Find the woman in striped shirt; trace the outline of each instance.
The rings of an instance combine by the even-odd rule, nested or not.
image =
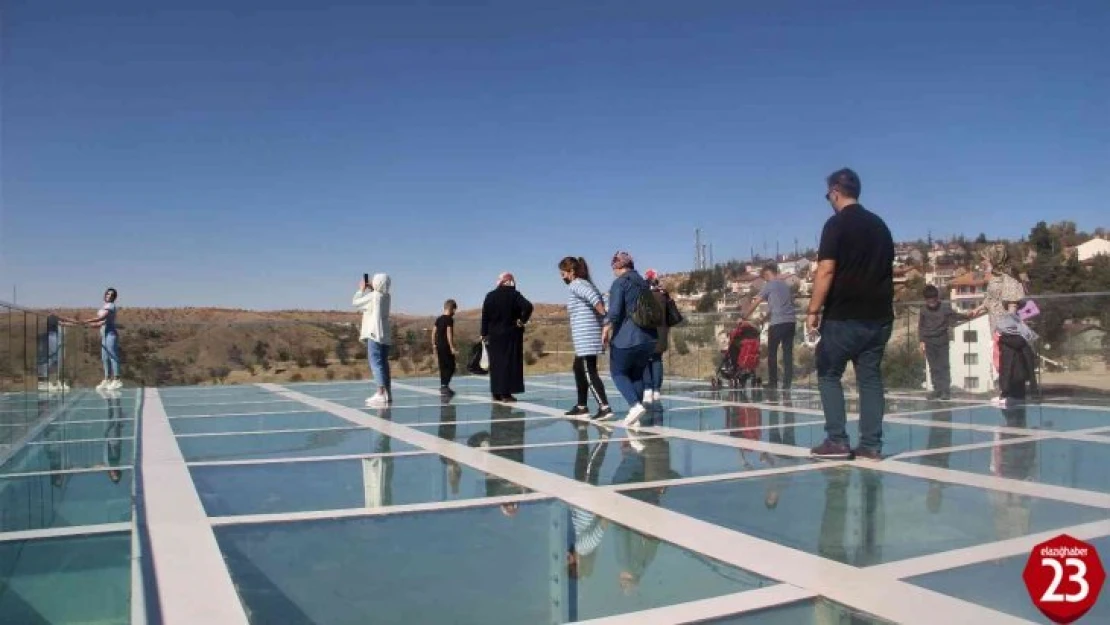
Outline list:
[[[588,266],[584,258],[567,256],[558,265],[563,280],[568,286],[569,294],[567,307],[575,353],[573,368],[577,390],[577,404],[565,413],[569,416],[580,416],[589,414],[588,403],[588,393],[591,389],[600,408],[592,418],[602,420],[610,418],[613,414],[608,402],[605,389],[597,370],[597,356],[603,352],[602,331],[606,309],[600,292],[590,279]]]

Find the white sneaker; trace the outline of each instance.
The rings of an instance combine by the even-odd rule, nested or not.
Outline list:
[[[651,390],[645,390],[643,396],[643,403],[652,403],[653,399],[653,394]]]
[[[115,390],[122,389],[123,385],[122,381],[117,379],[109,383],[109,384],[106,388],[109,390]]]
[[[111,383],[108,379],[103,379],[96,387],[97,390],[105,390],[109,388]]]
[[[372,407],[384,407],[388,405],[388,401],[385,395],[380,393],[371,397],[366,400],[366,405]]]
[[[46,382],[39,382],[37,387],[39,392],[47,392],[51,390],[51,386]]]
[[[647,411],[645,407],[641,404],[637,404],[631,408],[628,414],[623,421],[623,425],[628,428],[638,428],[641,418]]]
[[[628,440],[630,445],[637,453],[641,453],[645,450],[646,446],[640,439],[640,435],[636,434],[635,432],[629,431],[627,435]]]
[[[653,402],[657,402],[661,401],[662,396],[660,391],[653,391],[652,396],[652,400]]]

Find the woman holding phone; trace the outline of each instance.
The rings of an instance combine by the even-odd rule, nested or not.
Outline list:
[[[371,278],[365,273],[353,300],[353,305],[362,310],[360,338],[367,343],[369,367],[378,387],[376,393],[366,400],[366,405],[373,407],[384,407],[392,404],[391,382],[389,364],[389,353],[391,342],[391,330],[389,317],[391,298],[390,294],[391,280],[386,273],[378,273]]]

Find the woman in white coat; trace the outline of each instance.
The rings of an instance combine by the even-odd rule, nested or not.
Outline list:
[[[371,279],[370,284],[360,280],[359,289],[353,299],[353,305],[362,310],[362,317],[360,338],[367,343],[369,365],[372,375],[378,386],[377,393],[366,400],[366,405],[384,407],[392,403],[391,382],[389,364],[389,352],[391,343],[390,310],[390,293],[391,279],[387,274],[377,273]]]

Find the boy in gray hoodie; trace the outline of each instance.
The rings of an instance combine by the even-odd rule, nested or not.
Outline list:
[[[951,385],[949,351],[949,336],[950,328],[968,317],[953,310],[948,302],[940,302],[939,291],[934,285],[927,285],[923,293],[926,305],[921,311],[919,318],[918,332],[921,352],[925,355],[933,384],[933,390],[929,395],[930,399],[950,400],[950,389]]]

